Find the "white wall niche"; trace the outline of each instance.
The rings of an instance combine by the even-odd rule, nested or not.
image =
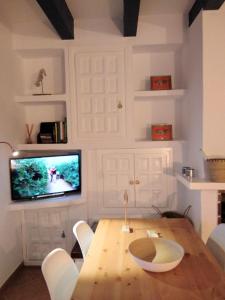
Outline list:
[[[40,69],[44,68],[46,72],[47,76],[44,77],[44,93],[53,95],[64,94],[66,93],[66,81],[65,58],[66,54],[64,49],[26,49],[22,50],[17,50],[16,55],[17,75],[20,74],[20,76],[17,76],[15,82],[16,90],[16,94],[20,96],[28,96],[41,93],[41,87],[36,87],[35,82],[37,79]]]
[[[66,101],[57,101],[55,102],[36,102],[32,103],[28,102],[29,103],[22,104],[24,109],[24,129],[25,137],[21,144],[26,143],[26,125],[27,123],[30,127],[33,123],[33,130],[32,135],[31,137],[34,144],[38,143],[37,142],[37,134],[39,133],[40,129],[40,123],[43,122],[51,122],[64,121],[67,115]]]
[[[150,91],[150,76],[154,76],[171,75],[172,79],[172,89],[182,89],[183,87],[182,77],[181,62],[181,46],[174,44],[170,44],[166,45],[142,45],[133,47],[133,70],[135,70],[133,79],[135,91]]]
[[[181,123],[182,123],[181,116],[180,112],[182,108],[182,102],[184,101],[177,100],[172,97],[164,98],[160,98],[156,99],[152,98],[152,102],[148,97],[146,101],[134,101],[134,107],[135,129],[135,141],[151,141],[151,124],[172,124],[173,136],[173,140],[183,140],[183,133]]]

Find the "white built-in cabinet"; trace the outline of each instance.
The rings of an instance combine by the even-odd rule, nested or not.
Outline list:
[[[98,151],[97,167],[99,198],[99,206],[103,208],[120,208],[124,206],[124,192],[127,191],[129,200],[127,205],[132,208],[150,208],[154,205],[160,207],[170,207],[171,193],[172,188],[171,185],[172,167],[171,152],[169,149],[155,149],[145,150],[141,149],[137,150],[131,149],[125,150],[110,150]]]
[[[176,142],[182,141],[184,137],[182,126],[182,100],[185,94],[184,83],[182,71],[182,45],[168,44],[163,45],[136,45],[130,46],[101,48],[101,47],[36,49],[25,49],[15,51],[15,61],[16,93],[15,100],[18,104],[23,116],[24,128],[24,138],[21,142],[20,149],[33,150],[64,149],[66,144],[41,145],[36,143],[36,138],[41,122],[53,122],[67,119],[68,148],[78,147],[82,141],[92,140],[92,144],[105,143],[109,149],[111,140],[122,141],[125,146],[125,140],[137,145],[144,142],[154,145],[157,142],[151,141],[151,125],[157,123],[168,123],[173,125],[173,134],[174,140],[169,142],[172,146]],[[150,91],[150,76],[156,75],[172,75],[172,90]],[[44,78],[44,92],[50,95],[33,95],[41,92],[41,88],[34,85],[40,68],[45,68],[47,74]],[[34,144],[30,145],[25,144],[26,138],[26,128],[25,124],[34,125],[32,136]],[[162,141],[160,146],[162,146],[167,142]]]
[[[77,134],[78,138],[102,138],[119,137],[125,135],[126,113],[125,88],[125,82],[124,78],[125,74],[124,57],[124,50],[98,51],[94,49],[93,51],[80,51],[74,50],[71,56],[73,71],[73,80],[72,85],[74,89],[74,93],[76,104],[76,111],[74,117],[76,120]]]
[[[71,235],[70,229],[68,226],[68,208],[50,208],[52,209],[29,210],[25,210],[23,218],[23,233],[24,257],[25,263],[30,264],[40,264],[40,263],[48,253],[54,249],[59,247],[69,251],[71,250],[69,246],[70,242],[69,238]]]
[[[182,109],[182,100],[185,95],[185,87],[182,74],[182,50],[180,45],[125,45],[121,47],[77,47],[44,49],[22,49],[15,51],[15,73],[16,91],[15,100],[21,113],[24,124],[24,138],[18,147],[22,150],[51,150],[80,149],[97,153],[94,170],[93,163],[87,164],[87,176],[83,176],[82,184],[88,197],[88,201],[95,206],[89,211],[90,217],[95,210],[95,216],[120,215],[123,211],[123,197],[126,189],[129,199],[129,210],[135,214],[140,211],[142,215],[151,210],[152,205],[156,205],[164,210],[174,208],[176,201],[176,192],[174,187],[173,166],[172,149],[178,147],[184,136],[182,129],[181,113]],[[24,211],[24,258],[27,263],[40,263],[46,254],[54,248],[61,247],[70,251],[68,232],[73,229],[67,227],[67,208],[49,208]],[[36,137],[39,130],[40,122],[50,122],[61,121],[67,118],[68,144],[36,144]],[[174,141],[151,141],[150,127],[155,123],[168,123],[173,125]],[[150,91],[150,78],[154,75],[172,75],[172,90],[156,91]],[[50,95],[32,95],[42,92],[34,84],[40,68],[45,68],[47,75],[44,79],[44,92]],[[34,144],[26,144],[26,124],[34,125],[32,136]],[[94,182],[93,187],[88,186],[88,182]],[[83,161],[82,166],[87,163]]]

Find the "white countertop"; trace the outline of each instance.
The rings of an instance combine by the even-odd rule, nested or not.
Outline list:
[[[180,182],[189,189],[192,190],[225,190],[225,182],[211,182],[206,179],[198,178],[194,178],[196,177],[191,178],[185,177],[179,174],[177,174],[176,177],[179,182]]]

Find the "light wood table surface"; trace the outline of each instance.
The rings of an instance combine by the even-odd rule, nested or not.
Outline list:
[[[95,235],[80,273],[78,280],[72,299],[77,300],[161,300],[220,300],[225,299],[225,273],[224,273],[188,221],[184,219],[163,219],[133,219],[128,221],[130,226],[133,228],[133,233],[124,233],[120,230],[124,221],[117,219],[104,219],[99,222]],[[128,246],[130,242],[138,238],[147,236],[146,229],[156,230],[161,233],[163,238],[174,240],[181,244],[185,251],[185,256],[179,265],[173,270],[163,273],[154,273],[145,271],[136,265],[128,251]]]

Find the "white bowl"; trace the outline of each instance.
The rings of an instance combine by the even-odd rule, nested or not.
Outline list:
[[[132,241],[128,248],[130,253],[134,260],[139,266],[145,270],[153,272],[165,272],[171,270],[177,266],[181,261],[184,255],[184,251],[183,247],[174,241],[161,238],[142,238]]]

